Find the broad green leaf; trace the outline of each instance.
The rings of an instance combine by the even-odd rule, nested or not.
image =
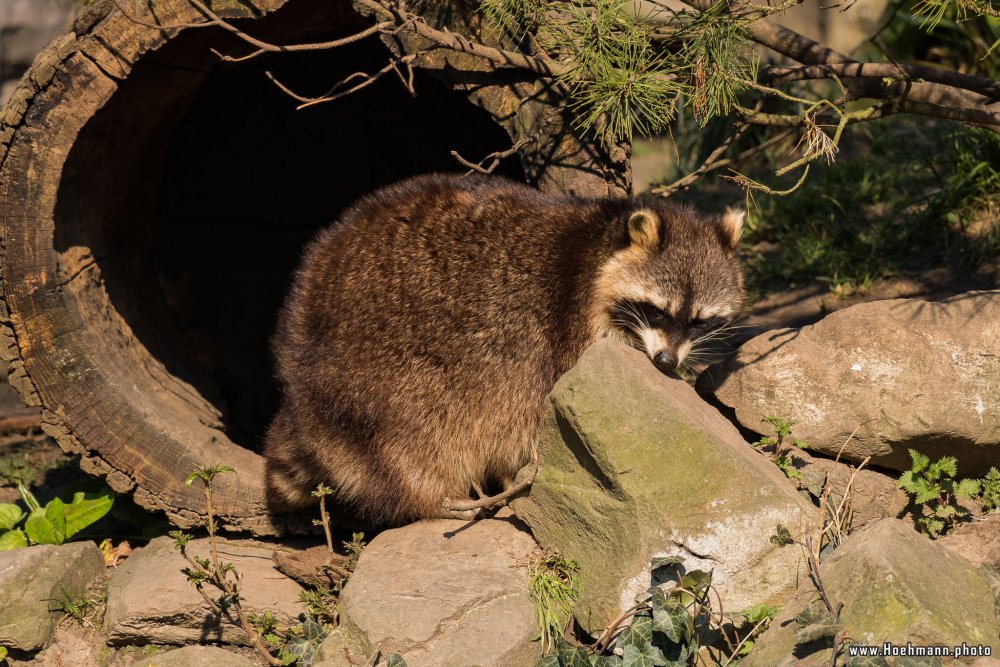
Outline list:
[[[114,494],[110,490],[104,493],[91,493],[79,492],[74,495],[72,503],[65,506],[65,523],[66,539],[70,538],[81,530],[96,522],[110,511],[114,503]]]
[[[590,663],[591,667],[622,667],[622,658],[616,655],[602,656],[595,655],[590,657]]]
[[[387,659],[386,663],[387,667],[407,667],[405,661],[400,654],[396,653],[390,653],[387,655]]]
[[[652,627],[654,631],[663,633],[671,641],[675,643],[684,643],[693,633],[693,622],[685,608],[679,605],[675,605],[659,609],[654,609]]]
[[[711,584],[712,578],[712,571],[694,570],[682,577],[681,582],[681,586],[697,593],[701,593],[707,590]]]
[[[3,533],[0,537],[0,551],[4,551],[27,547],[28,543],[26,534],[20,529],[16,529]]]
[[[972,498],[978,494],[980,490],[980,481],[975,479],[962,479],[956,484],[955,491],[956,498],[961,499],[968,499]]]
[[[684,562],[683,558],[676,556],[668,556],[666,557],[656,557],[651,560],[651,578],[654,580],[663,580],[668,578],[682,567]]]
[[[796,632],[795,638],[798,643],[807,643],[820,639],[834,636],[840,631],[841,627],[836,621],[834,617],[825,606],[818,602],[809,605],[793,619],[801,626]]]
[[[559,658],[559,662],[562,667],[590,667],[589,651],[583,647],[574,645],[564,642],[559,647],[556,652]]]
[[[912,467],[911,469],[915,474],[923,471],[929,467],[930,463],[930,458],[911,448],[909,451],[912,461]]]
[[[561,667],[561,665],[557,654],[553,653],[545,655],[536,663],[536,667]]]
[[[887,667],[887,663],[884,657],[880,655],[874,656],[850,656],[848,652],[848,656],[845,663],[845,667]],[[899,664],[897,660],[896,664]]]
[[[7,656],[9,650],[5,647],[0,646],[0,660],[4,660]]]
[[[32,511],[25,523],[25,532],[33,544],[62,544],[65,540],[66,534],[65,503],[56,497],[44,507]]]
[[[615,646],[623,648],[630,645],[641,646],[647,645],[651,642],[652,636],[652,617],[645,615],[638,615],[633,617],[631,624],[618,637],[615,642]]]
[[[25,516],[19,505],[8,503],[2,503],[0,506],[0,531],[8,531],[13,529],[21,520]]]
[[[622,659],[623,657],[622,667],[663,667],[668,663],[661,650],[657,647],[648,644],[644,646],[631,645],[624,647]]]

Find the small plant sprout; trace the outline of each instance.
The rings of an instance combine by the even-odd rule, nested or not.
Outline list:
[[[794,423],[774,416],[763,418],[762,422],[769,424],[773,427],[776,437],[763,437],[753,445],[757,447],[764,448],[771,448],[770,458],[784,473],[787,477],[801,480],[803,475],[794,467],[794,448],[809,449],[809,445],[804,441],[791,436],[791,429]]]
[[[911,469],[902,473],[898,486],[912,496],[912,503],[921,507],[918,522],[923,532],[934,539],[950,528],[960,519],[966,517],[970,511],[956,502],[960,500],[970,500],[980,493],[980,481],[973,479],[955,479],[957,472],[957,460],[950,456],[945,456],[932,463],[928,457],[913,449],[909,450],[912,461]]]
[[[200,466],[186,478],[186,483],[189,487],[196,481],[203,483],[206,508],[206,527],[208,534],[210,558],[206,559],[187,552],[192,536],[181,531],[174,531],[169,534],[174,538],[176,547],[190,566],[181,570],[200,594],[213,612],[220,617],[234,613],[240,626],[254,648],[267,664],[275,666],[289,664],[275,657],[264,644],[260,633],[243,607],[240,591],[242,576],[232,563],[221,562],[219,558],[213,502],[213,481],[218,475],[232,472],[232,468],[221,464],[209,467]],[[206,590],[206,585],[211,586],[219,591],[219,596],[213,599]]]
[[[59,586],[61,593],[61,598],[47,598],[45,601],[51,602],[49,612],[62,612],[66,618],[71,618],[82,624],[90,627],[94,627],[88,617],[94,609],[98,601],[93,598],[86,595],[78,597],[73,597],[60,582]]]

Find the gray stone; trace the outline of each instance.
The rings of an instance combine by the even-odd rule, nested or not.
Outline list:
[[[541,655],[540,644],[531,640],[539,633],[529,596],[527,562],[537,545],[516,519],[509,516],[473,522],[446,520],[423,521],[380,533],[365,549],[341,596],[342,625],[322,644],[315,667],[365,663],[372,650],[401,653],[409,667],[504,667],[534,664]]]
[[[256,663],[244,656],[218,647],[193,645],[177,649],[159,652],[141,658],[132,663],[132,667],[255,667]]]
[[[744,441],[730,422],[699,398],[687,383],[661,375],[642,353],[609,340],[601,340],[586,351],[577,365],[558,381],[551,395],[552,406],[540,443],[541,467],[528,495],[513,501],[514,511],[528,523],[540,545],[553,548],[580,564],[582,595],[573,613],[588,632],[599,632],[650,585],[650,559],[657,556],[682,556],[688,569],[714,569],[714,582],[728,610],[738,610],[794,589],[799,553],[777,548],[768,540],[780,523],[797,535],[816,519],[817,512],[778,468]]]
[[[88,587],[106,570],[102,554],[93,542],[77,542],[61,545],[40,545],[0,552],[0,645],[29,651],[38,649],[51,639],[59,614],[50,612],[51,600],[63,600],[68,594],[73,600],[84,596]]]
[[[855,643],[881,646],[884,641],[900,646],[909,642],[916,646],[956,646],[961,644],[990,646],[993,656],[1000,650],[1000,622],[997,617],[994,595],[986,575],[965,559],[934,543],[901,521],[885,519],[851,535],[820,567],[822,582],[833,604],[843,604],[840,618]],[[795,633],[799,627],[793,619],[807,605],[818,598],[815,589],[807,581],[771,624],[743,665],[747,667],[773,667],[777,665],[830,665],[830,649],[826,648],[807,653],[802,647],[796,648]]]
[[[175,549],[171,538],[161,536],[135,552],[116,568],[109,583],[107,615],[108,641],[113,645],[138,644],[183,644],[205,642],[245,644],[247,640],[241,628],[229,619],[219,620],[181,571],[189,565]],[[243,576],[242,597],[245,610],[257,612],[270,611],[283,623],[296,622],[305,609],[297,599],[303,588],[274,568],[272,560],[273,549],[263,544],[247,541],[220,540],[220,560],[232,563]],[[202,557],[209,556],[208,539],[190,541],[189,553]],[[214,598],[219,594],[207,585],[205,590]]]
[[[907,449],[915,448],[935,459],[945,454],[957,457],[961,476],[979,476],[1000,460],[1000,291],[970,292],[941,302],[901,299],[860,304],[832,314],[812,326],[766,332],[745,343],[732,358],[708,370],[699,381],[699,389],[713,393],[725,405],[734,408],[737,420],[748,429],[766,433],[763,418],[774,416],[794,422],[794,435],[808,442],[815,450],[857,463],[870,455],[872,464],[906,471],[912,464]]]

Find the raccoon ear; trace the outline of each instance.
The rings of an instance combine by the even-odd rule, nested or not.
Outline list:
[[[647,209],[641,209],[632,213],[628,221],[627,228],[628,238],[631,244],[647,250],[652,250],[658,247],[661,241],[660,223],[655,213]]]
[[[744,224],[745,216],[745,211],[731,208],[727,208],[722,217],[722,227],[721,225],[723,243],[730,249],[735,249],[739,242]]]

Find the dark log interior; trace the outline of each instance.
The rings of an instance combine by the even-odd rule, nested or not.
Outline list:
[[[393,75],[348,98],[302,110],[264,76],[268,70],[298,93],[316,96],[353,71],[375,71],[387,63],[388,49],[374,39],[328,52],[272,55],[240,64],[224,64],[208,51],[209,46],[231,54],[244,54],[248,48],[215,28],[185,31],[139,61],[106,105],[89,119],[70,150],[58,189],[54,240],[65,290],[73,292],[93,345],[125,390],[147,392],[154,378],[157,408],[168,406],[176,417],[220,429],[237,444],[256,450],[278,400],[268,345],[278,309],[305,242],[356,198],[382,185],[418,173],[462,170],[450,153],[451,149],[473,160],[510,145],[509,139],[487,114],[428,75],[417,73],[413,98]],[[336,3],[304,1],[247,24],[247,30],[272,39],[324,39],[352,31],[357,22]],[[521,177],[516,161],[507,161],[505,174]],[[282,26],[301,26],[293,34]]]

